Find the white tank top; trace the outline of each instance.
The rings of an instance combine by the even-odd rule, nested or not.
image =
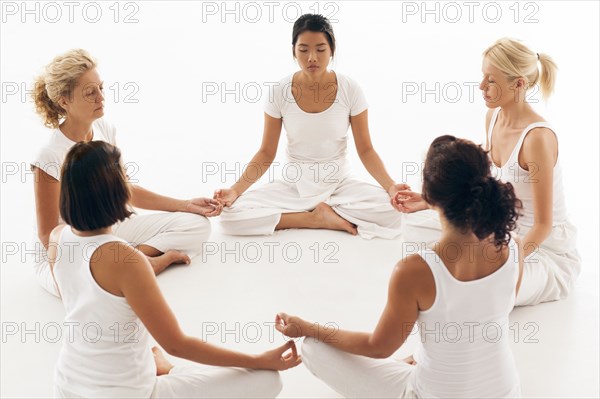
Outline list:
[[[518,248],[512,239],[509,244],[509,254],[507,262],[492,274],[473,281],[459,281],[452,275],[436,253],[428,248],[419,253],[431,270],[435,281],[436,293],[434,302],[430,309],[419,313],[417,320],[421,339],[415,354],[416,365],[413,383],[419,398],[515,398],[521,395],[519,377],[509,343],[509,315],[514,305],[519,269]]]
[[[55,382],[57,389],[62,395],[74,397],[150,397],[156,380],[156,369],[147,331],[124,297],[115,296],[99,286],[91,273],[90,258],[98,254],[97,249],[105,243],[124,240],[112,235],[100,235],[88,237],[81,237],[74,234],[68,225],[62,230],[58,245],[59,253],[54,268],[54,274],[66,313],[63,329],[63,344],[55,371]]]
[[[491,172],[494,177],[504,182],[510,182],[514,187],[516,195],[523,202],[522,216],[519,217],[518,222],[519,227],[532,228],[534,221],[534,213],[532,188],[531,184],[536,182],[535,173],[535,166],[530,167],[529,171],[523,169],[519,164],[518,157],[525,138],[529,131],[535,128],[542,127],[550,129],[554,131],[549,123],[545,122],[537,122],[529,125],[524,129],[507,162],[501,167],[495,165],[493,159],[491,162]],[[567,220],[567,212],[563,186],[560,152],[553,172],[553,226],[565,223]],[[493,128],[495,124],[501,108],[497,107],[494,112],[488,130],[488,143],[491,150]],[[520,230],[520,234],[524,233]]]

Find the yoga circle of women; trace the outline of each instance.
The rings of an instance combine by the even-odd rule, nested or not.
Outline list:
[[[129,182],[116,140],[116,130],[104,117],[103,83],[95,60],[84,50],[72,50],[55,58],[36,81],[33,95],[38,113],[52,130],[50,139],[33,161],[39,258],[34,269],[42,287],[62,300],[66,313],[65,321],[76,327],[62,346],[55,371],[55,396],[63,397],[276,397],[283,387],[279,372],[304,363],[311,373],[345,397],[485,397],[512,398],[521,396],[519,377],[509,342],[509,314],[514,307],[566,298],[582,267],[576,244],[576,229],[568,220],[556,131],[526,102],[526,91],[538,83],[545,97],[552,93],[557,68],[552,58],[511,39],[501,39],[484,51],[481,88],[487,108],[485,147],[450,135],[435,138],[427,151],[421,194],[392,179],[370,141],[367,100],[357,81],[328,68],[337,48],[331,23],[322,15],[304,14],[293,24],[292,54],[301,69],[280,80],[264,105],[263,141],[240,179],[232,187],[216,189],[212,198],[180,200],[156,194]],[[386,306],[373,333],[340,330],[282,312],[275,315],[275,328],[288,338],[304,337],[301,358],[293,340],[256,356],[224,349],[183,333],[155,278],[169,265],[187,263],[201,251],[211,232],[208,217],[219,216],[226,235],[272,235],[276,230],[299,228],[339,230],[365,238],[424,240],[429,246],[396,262],[390,279]],[[286,131],[287,176],[249,190],[274,162],[282,129]],[[379,186],[354,178],[346,152],[350,126],[360,160]],[[403,360],[390,359],[417,325],[420,337],[415,354]],[[172,366],[152,338],[169,354],[195,362],[192,366]],[[81,326],[97,325],[99,339],[90,342]],[[163,211],[152,215],[135,215],[134,208]],[[459,248],[458,256],[448,256],[449,247]]]

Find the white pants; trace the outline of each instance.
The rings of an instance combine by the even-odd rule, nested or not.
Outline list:
[[[567,297],[581,270],[581,259],[576,247],[577,230],[569,221],[563,224],[554,226],[550,235],[535,251],[525,258],[521,285],[516,300],[516,306],[535,305],[544,302],[560,300]],[[517,231],[522,238],[527,231]]]
[[[134,246],[142,244],[150,246],[162,252],[169,250],[178,250],[186,253],[191,257],[200,253],[204,242],[208,239],[211,229],[210,222],[206,217],[189,213],[174,212],[143,215],[135,215],[113,226],[113,234],[125,240]],[[52,275],[43,245],[38,241],[36,245],[38,254],[34,268],[36,276],[40,285],[53,295],[58,296],[58,292]]]
[[[320,203],[324,202],[331,206],[336,213],[346,220],[356,225],[360,236],[367,239],[378,237],[389,239],[395,238],[401,234],[400,229],[403,216],[391,206],[389,195],[382,188],[355,178],[346,178],[333,188],[327,190],[321,194],[308,197],[301,197],[295,184],[281,180],[271,182],[243,194],[231,207],[225,208],[221,216],[221,225],[225,233],[231,235],[269,235],[273,233],[283,213],[293,213],[311,211]]]
[[[568,221],[564,223],[554,226],[551,233],[536,250],[524,259],[523,274],[521,285],[516,300],[516,306],[534,305],[544,302],[560,300],[567,297],[581,269],[581,259],[576,247],[577,231],[574,225]],[[408,215],[403,228],[404,245],[408,248],[420,249],[437,241],[441,235],[441,227],[437,213],[430,213],[433,211],[423,211]],[[529,232],[525,227],[515,231],[522,238]],[[419,216],[422,212],[429,213]]]
[[[280,392],[282,388],[282,383],[279,373],[275,371],[217,367],[201,365],[175,366],[169,374],[158,377],[151,398],[275,398]]]
[[[187,366],[176,366],[170,370],[169,374],[156,377],[155,383],[150,398],[270,398],[274,398],[281,392],[282,384],[279,373],[275,371],[259,370],[252,370],[237,368],[216,367],[198,364]],[[54,398],[80,398],[81,394],[54,385]],[[119,394],[120,397],[126,396],[131,398],[131,391],[127,395]],[[103,396],[111,397],[111,393]],[[140,394],[135,396],[139,398]]]
[[[302,347],[302,359],[305,366],[316,376],[341,395],[348,398],[417,398],[416,394],[412,386],[412,377],[415,367],[401,360],[387,359],[376,359],[350,354],[339,350],[327,344],[316,341],[312,338],[305,338]]]

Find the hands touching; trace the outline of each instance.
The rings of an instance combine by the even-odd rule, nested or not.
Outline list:
[[[394,184],[388,188],[388,196],[389,194],[391,200],[391,204],[396,210],[401,211],[397,199],[397,194],[402,191],[411,191],[410,186],[404,183],[400,183],[398,184]]]
[[[213,199],[219,202],[223,206],[228,207],[232,205],[237,199],[241,195],[235,190],[230,188],[228,189],[220,189],[216,190],[214,194]]]
[[[195,213],[207,217],[211,217],[220,215],[224,206],[218,201],[214,199],[200,197],[189,200],[185,202],[185,212]]]
[[[414,192],[411,189],[407,184],[401,183],[392,185],[388,190],[391,200],[391,205],[400,212],[405,213],[411,213],[427,209],[429,209],[429,205],[427,203],[422,197],[420,193]]]
[[[411,213],[423,210],[430,208],[428,203],[423,199],[420,193],[413,192],[409,189],[396,192],[396,197],[391,200],[397,204],[394,207],[398,210],[403,213]]]

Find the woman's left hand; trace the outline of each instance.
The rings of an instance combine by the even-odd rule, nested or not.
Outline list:
[[[214,199],[206,198],[202,197],[200,198],[196,198],[186,201],[185,212],[195,213],[207,217],[211,217],[220,215],[223,209],[223,205],[218,201]]]
[[[310,333],[314,331],[315,325],[308,322],[300,318],[301,317],[287,315],[286,313],[277,313],[275,323],[275,328],[280,332],[286,336],[292,338],[297,338],[307,336],[314,336]]]

